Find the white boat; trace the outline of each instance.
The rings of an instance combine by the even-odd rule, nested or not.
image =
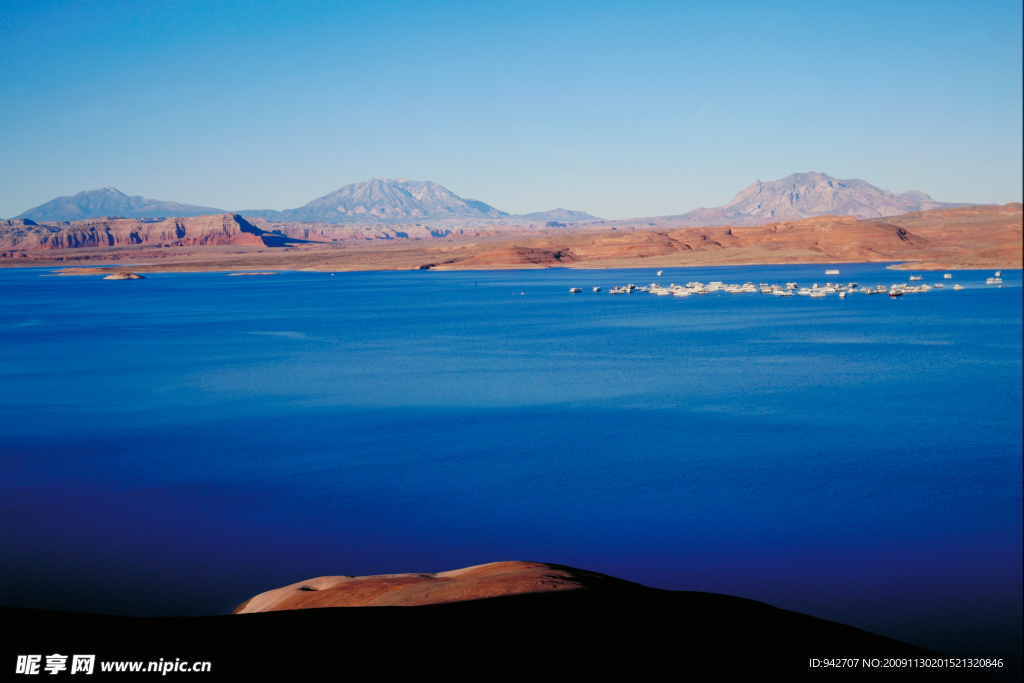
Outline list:
[[[798,295],[805,295],[803,296],[809,295],[813,292],[810,288],[800,288],[797,292]]]
[[[815,298],[822,298],[826,296],[825,292],[822,290],[812,290],[810,293],[810,297]]]
[[[825,273],[827,275],[838,275],[840,271],[838,270],[826,270]]]
[[[578,293],[582,292],[582,289],[580,288],[570,288],[570,293]]]
[[[934,285],[934,288],[945,288],[945,285],[941,283],[938,283]]]
[[[601,288],[599,287],[594,287],[593,290],[593,292],[600,292],[601,290]]]
[[[917,281],[922,280],[922,276],[915,276],[913,275],[909,277],[910,282],[911,281]]]
[[[963,286],[959,284],[955,284],[954,286],[954,290],[961,290],[965,288]]]
[[[659,270],[658,272],[657,270],[657,276],[660,277],[663,275],[663,271]]]
[[[1001,271],[996,271],[994,274],[997,278],[1001,276]]]
[[[847,293],[845,292],[847,291],[840,291],[839,294],[839,298],[845,298]]]
[[[1002,279],[999,277],[991,277],[986,280],[986,284],[1002,284]]]
[[[952,275],[949,273],[947,273],[943,275],[944,279],[952,279]]]

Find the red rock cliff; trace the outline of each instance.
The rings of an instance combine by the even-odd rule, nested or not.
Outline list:
[[[27,221],[5,221],[8,225],[0,226],[0,248],[15,248],[23,250],[39,250],[90,247],[104,247],[151,243],[173,246],[218,245],[226,244],[263,246],[263,232],[235,213],[193,217],[158,219],[139,219],[105,218],[70,222],[34,224]]]

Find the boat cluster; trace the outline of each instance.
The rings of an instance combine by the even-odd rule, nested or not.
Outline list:
[[[729,285],[717,281],[707,284],[696,282],[690,282],[685,285],[671,284],[666,288],[657,283],[653,283],[648,286],[637,287],[633,285],[628,285],[611,289],[610,294],[619,294],[636,292],[645,292],[660,296],[670,296],[685,297],[694,294],[707,294],[718,291],[733,293],[757,292],[757,288],[750,282],[743,285],[733,284]]]
[[[944,289],[945,285],[940,282],[933,285],[894,284],[890,286],[860,287],[855,281],[846,284],[827,282],[822,286],[816,283],[809,287],[800,287],[796,282],[789,282],[784,285],[762,283],[755,285],[750,282],[742,284],[726,284],[720,281],[713,281],[707,284],[699,282],[690,282],[685,285],[671,284],[667,287],[655,283],[645,286],[630,284],[613,287],[608,293],[614,295],[636,293],[640,292],[663,296],[687,297],[695,294],[702,295],[716,292],[739,293],[759,293],[787,297],[797,295],[821,298],[835,293],[840,298],[844,298],[849,294],[858,292],[870,295],[875,294],[889,294],[892,298],[914,293],[922,293],[935,289]],[[1000,272],[996,271],[995,276],[987,279],[987,284],[1001,284]],[[920,281],[923,277],[911,274],[909,281]],[[582,288],[570,288],[570,293],[581,293]],[[955,284],[953,289],[959,290],[965,289],[961,284]],[[943,275],[943,279],[952,279],[952,275],[948,273]],[[593,292],[601,292],[601,287],[594,287]]]
[[[727,284],[720,281],[713,281],[706,284],[699,282],[690,282],[685,285],[671,284],[666,287],[656,283],[645,286],[630,284],[612,288],[609,293],[613,295],[643,292],[661,296],[687,297],[695,294],[702,295],[716,292],[737,293],[759,293],[790,298],[795,295],[802,295],[818,298],[834,293],[844,298],[848,293],[859,291],[872,294],[889,292],[889,288],[883,285],[872,288],[860,289],[858,283],[852,282],[845,284],[827,282],[823,287],[816,283],[809,287],[800,287],[796,282],[789,282],[784,285],[765,283],[756,284],[749,282],[742,284]],[[904,288],[904,291],[926,291],[932,288],[927,285],[916,287],[909,287],[894,284],[893,288]],[[571,292],[583,291],[578,288],[572,288]],[[600,289],[595,287],[594,291],[599,293]]]
[[[631,284],[612,288],[608,293],[613,294],[627,294],[637,292],[649,293],[660,296],[670,296],[685,297],[694,294],[708,294],[712,292],[721,291],[735,293],[756,292],[757,288],[750,282],[743,285],[732,284],[728,285],[718,281],[707,284],[696,282],[691,282],[684,285],[670,284],[667,288],[655,282],[647,286],[638,286]]]

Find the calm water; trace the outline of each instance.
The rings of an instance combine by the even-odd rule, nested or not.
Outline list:
[[[39,275],[47,270],[0,270],[0,552],[3,558],[0,604],[136,615],[222,614],[257,592],[320,575],[438,571],[498,560],[527,559],[574,565],[664,588],[712,591],[749,597],[955,654],[1020,658],[1022,587],[1022,272],[1005,270],[1003,289],[983,285],[987,272],[955,272],[965,291],[817,300],[720,293],[703,297],[607,296],[613,284],[652,282],[654,271],[515,271],[476,273],[287,273],[272,277],[225,277],[223,273],[156,275],[135,283]],[[824,266],[668,269],[659,282],[825,282]],[[906,281],[907,274],[873,266],[841,266],[841,280],[873,285]]]

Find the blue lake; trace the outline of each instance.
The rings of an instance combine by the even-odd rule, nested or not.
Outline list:
[[[983,284],[990,272],[955,272],[946,289],[902,297],[851,295],[845,300],[718,293],[701,297],[607,296],[612,285],[703,281],[892,284],[909,275],[877,265],[842,265],[836,277],[815,266],[690,269],[577,271],[289,273],[263,277],[227,277],[223,274],[154,274],[141,281],[113,282],[90,277],[40,277],[42,269],[0,269],[0,545],[3,605],[135,615],[223,614],[255,593],[316,576],[438,571],[499,560],[524,559],[572,565],[664,588],[728,593],[841,622],[952,654],[1022,658],[1022,272],[1003,271],[1003,288]],[[943,282],[939,273],[924,273],[924,283]]]

